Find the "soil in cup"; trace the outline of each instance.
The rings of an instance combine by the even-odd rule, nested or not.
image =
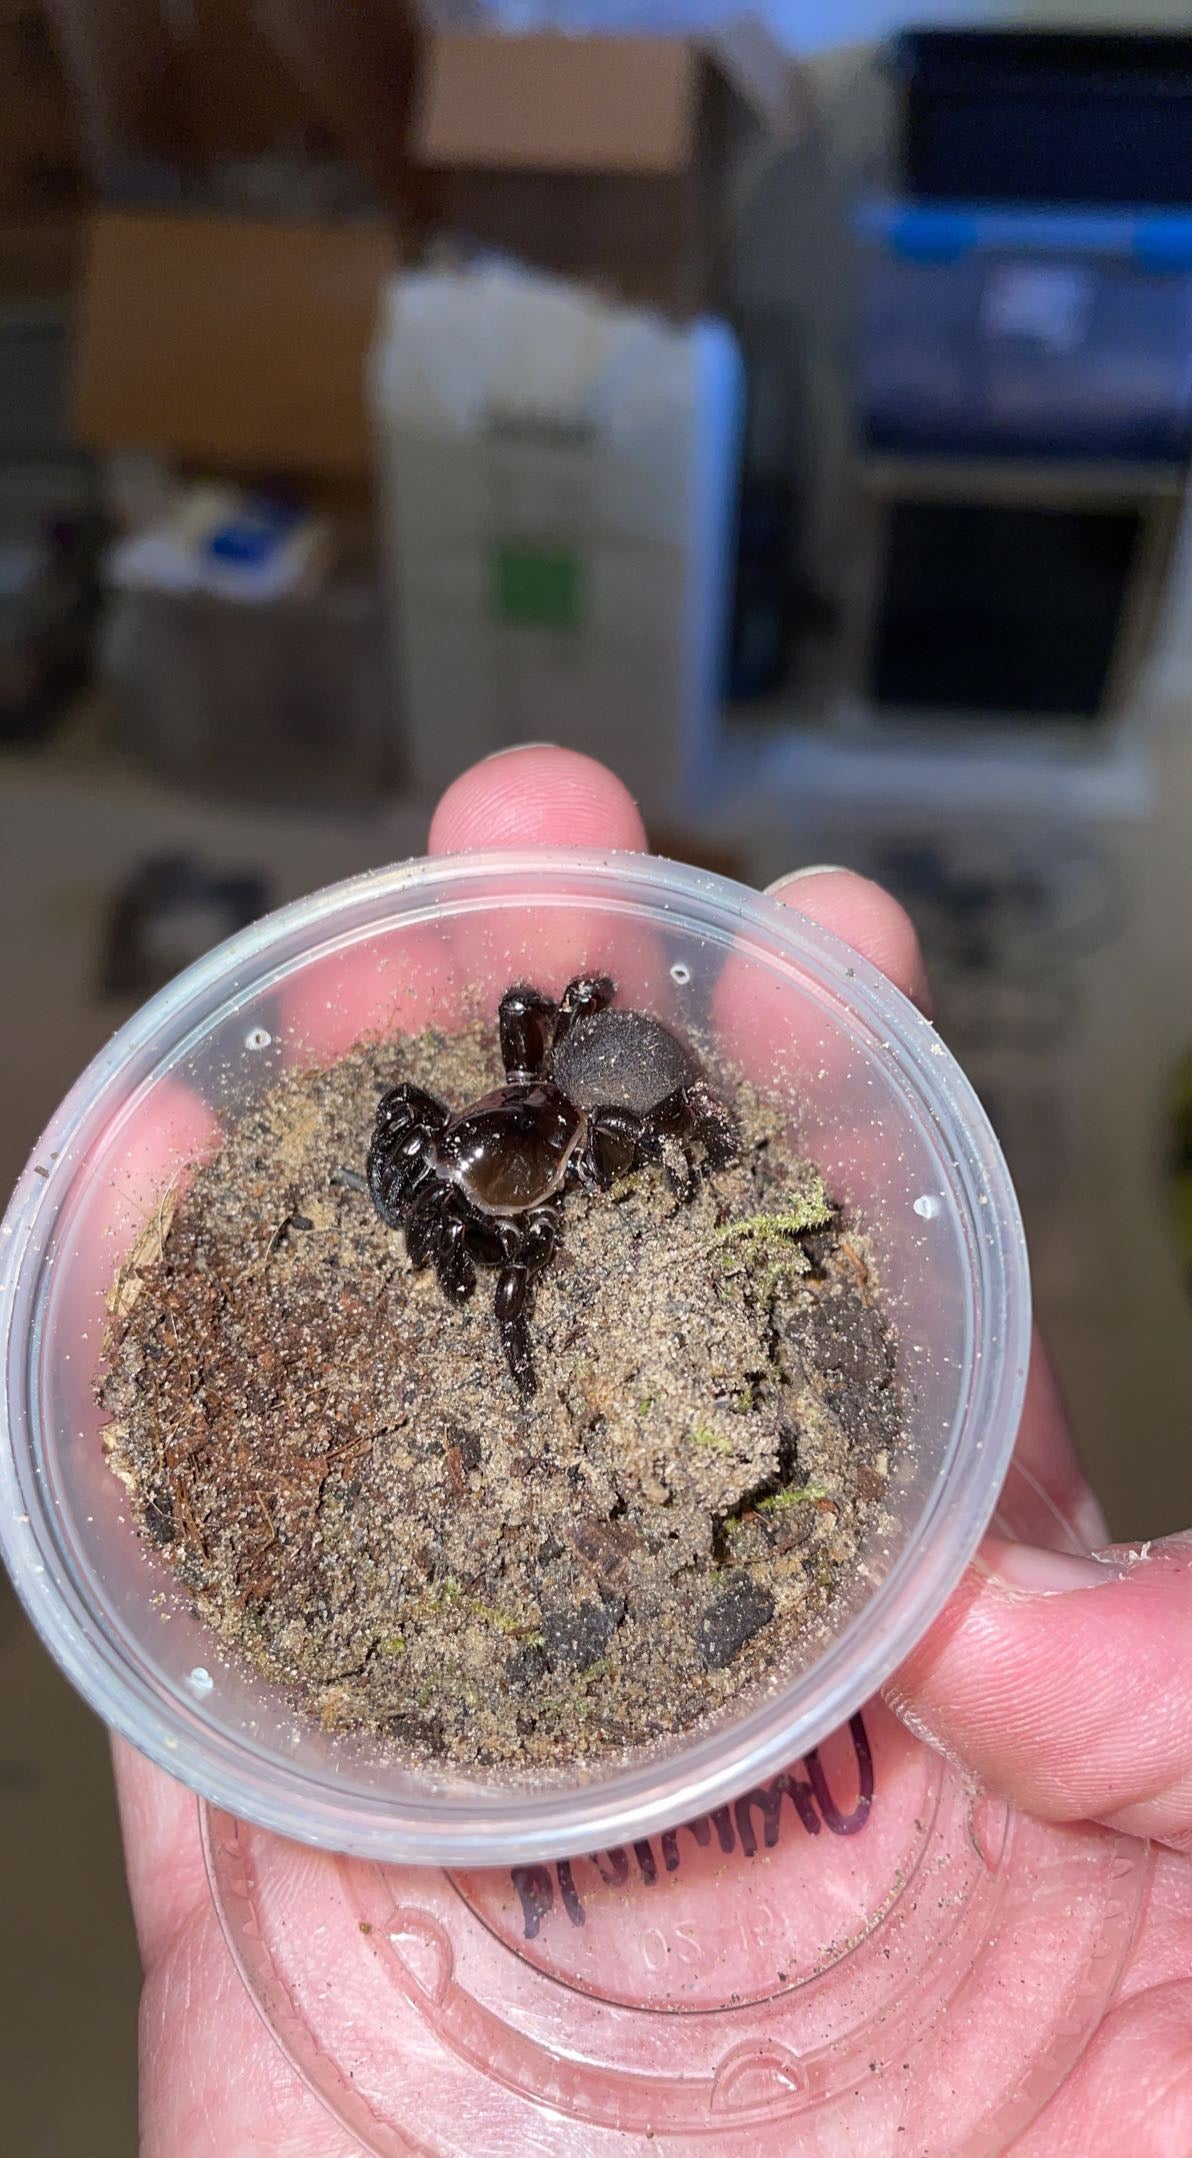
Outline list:
[[[415,1759],[531,1767],[624,1753],[694,1725],[751,1685],[765,1685],[816,1653],[830,1604],[886,1524],[882,1497],[904,1431],[893,1338],[875,1298],[870,1247],[785,1140],[783,1112],[741,1089],[733,1104],[743,1130],[739,1157],[678,1201],[656,1168],[641,1168],[601,1196],[568,1195],[561,1250],[538,1280],[532,1326],[538,1393],[524,1400],[510,1378],[493,1318],[493,1274],[482,1272],[471,1303],[454,1309],[377,1217],[359,1179],[380,1093],[402,1077],[462,1106],[502,1077],[491,1030],[361,1047],[335,1066],[288,1075],[181,1190],[165,1194],[115,1284],[100,1395],[109,1463],[130,1492],[137,1524],[234,1659],[247,1659],[327,1728],[378,1733]]]

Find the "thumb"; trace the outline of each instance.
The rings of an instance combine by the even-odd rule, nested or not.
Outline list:
[[[1191,1533],[1140,1547],[1113,1547],[1091,1558],[1076,1558],[1027,1546],[988,1541],[944,1613],[890,1683],[887,1696],[911,1729],[975,1771],[990,1787],[1037,1817],[1059,1821],[1094,1819],[1121,1831],[1158,1839],[1192,1854],[1192,1537]]]

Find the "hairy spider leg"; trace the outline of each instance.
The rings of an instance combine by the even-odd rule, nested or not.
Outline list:
[[[713,1172],[726,1167],[737,1155],[740,1145],[740,1134],[737,1122],[729,1109],[701,1079],[690,1082],[682,1091],[685,1115],[690,1133],[703,1148],[707,1168]]]
[[[587,1142],[576,1171],[585,1184],[603,1189],[641,1162],[659,1165],[673,1193],[681,1199],[689,1196],[695,1181],[695,1170],[687,1155],[685,1142],[693,1138],[703,1146],[707,1170],[723,1168],[733,1158],[738,1142],[735,1121],[701,1080],[676,1089],[643,1116],[616,1106],[604,1106],[591,1112]],[[678,1141],[678,1146],[667,1146],[667,1140]]]
[[[400,1082],[383,1094],[377,1103],[376,1118],[379,1129],[396,1131],[418,1124],[433,1128],[448,1121],[450,1112],[437,1098],[410,1082]]]
[[[510,1371],[523,1397],[533,1396],[537,1385],[528,1323],[533,1303],[532,1276],[548,1264],[557,1247],[560,1226],[557,1203],[536,1209],[526,1217],[525,1227],[501,1271],[497,1282],[494,1311]]]
[[[397,1145],[371,1151],[367,1167],[369,1189],[378,1212],[389,1228],[400,1227],[411,1200],[419,1188],[431,1175],[424,1153],[426,1138],[421,1132],[407,1137]]]
[[[687,1143],[694,1138],[704,1149],[704,1169],[708,1173],[727,1165],[737,1151],[738,1137],[735,1120],[702,1082],[697,1080],[673,1091],[653,1108],[643,1120],[642,1158],[659,1163],[675,1196],[688,1197],[695,1184],[697,1173],[687,1151]],[[668,1138],[680,1142],[682,1169],[678,1149],[666,1147]]]

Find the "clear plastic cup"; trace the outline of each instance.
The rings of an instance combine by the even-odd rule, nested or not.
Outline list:
[[[992,1514],[1011,1454],[1026,1382],[1029,1280],[1019,1212],[1000,1149],[974,1093],[929,1023],[859,956],[791,910],[726,880],[646,857],[558,850],[421,860],[347,882],[280,911],[210,954],[139,1012],[89,1067],[50,1124],[14,1194],[0,1242],[7,1434],[0,1462],[0,1544],[18,1590],[48,1647],[96,1712],[146,1754],[228,1812],[309,1844],[384,1861],[490,1867],[624,1844],[715,1808],[819,1744],[873,1695],[941,1608]],[[893,1528],[873,1535],[831,1613],[828,1643],[696,1730],[626,1761],[580,1763],[548,1776],[403,1766],[371,1740],[322,1733],[256,1673],[229,1665],[203,1622],[188,1612],[171,1571],[135,1533],[124,1492],[104,1461],[95,1395],[107,1293],[121,1258],[158,1218],[163,1195],[292,1061],[328,1060],[358,1038],[454,1026],[527,976],[557,992],[572,973],[598,965],[615,975],[624,999],[691,1033],[726,1081],[740,1071],[786,1105],[794,1138],[820,1165],[831,1193],[855,1210],[877,1249],[879,1297],[895,1328],[909,1432],[886,1497]]]

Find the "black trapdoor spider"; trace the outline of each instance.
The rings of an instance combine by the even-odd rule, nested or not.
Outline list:
[[[604,976],[571,981],[558,1003],[530,986],[512,986],[501,999],[498,1030],[506,1083],[456,1114],[416,1085],[402,1082],[382,1096],[367,1160],[368,1187],[380,1217],[390,1227],[404,1229],[407,1252],[415,1268],[433,1264],[446,1297],[460,1303],[472,1295],[478,1267],[499,1269],[494,1308],[511,1373],[524,1396],[536,1387],[529,1329],[533,1279],[557,1250],[563,1195],[576,1184],[599,1190],[642,1161],[659,1162],[680,1196],[691,1188],[693,1172],[683,1147],[667,1146],[667,1139],[700,1143],[707,1168],[722,1167],[732,1156],[737,1138],[732,1117],[707,1086],[692,1048],[646,1013],[610,1009],[616,986]]]

